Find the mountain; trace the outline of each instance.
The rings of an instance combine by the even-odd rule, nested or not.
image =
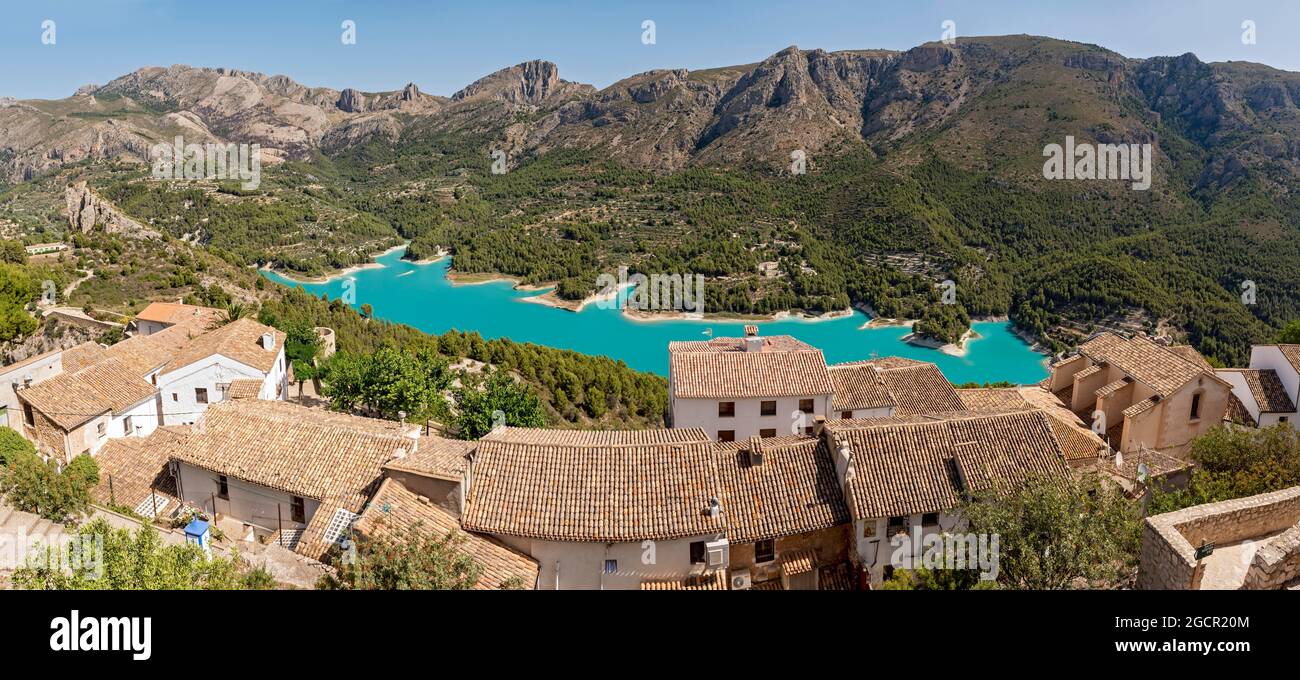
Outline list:
[[[21,184],[0,207],[0,218],[40,229],[40,197],[63,195],[57,184],[83,182],[140,224],[222,252],[232,263],[270,264],[312,274],[361,262],[372,252],[405,238],[411,258],[452,251],[457,271],[508,274],[530,284],[555,283],[558,298],[579,299],[590,293],[597,275],[626,265],[645,271],[691,271],[708,276],[709,310],[764,314],[793,309],[817,314],[859,304],[957,335],[971,316],[1011,316],[1021,328],[1059,350],[1099,326],[1183,333],[1210,356],[1230,362],[1300,311],[1300,74],[1242,62],[1203,63],[1193,55],[1131,59],[1102,47],[1035,36],[995,36],[921,45],[906,51],[784,49],[758,63],[701,70],[665,69],[634,75],[601,89],[564,80],[553,62],[531,61],[489,74],[447,98],[423,94],[412,84],[386,93],[306,87],[283,76],[186,66],[149,67],[58,101],[6,101],[0,105],[0,176]],[[219,185],[147,183],[124,169],[144,158],[150,145],[180,134],[193,141],[259,142],[267,165],[268,184],[247,195]],[[1043,150],[1070,137],[1084,143],[1152,145],[1154,175],[1150,191],[1133,191],[1128,182],[1045,180]],[[937,307],[933,284],[957,281],[959,305]],[[1239,294],[1244,281],[1259,287],[1259,304],[1244,307]],[[508,174],[488,170],[496,150],[507,152]],[[797,151],[807,160],[807,175],[790,174]]]

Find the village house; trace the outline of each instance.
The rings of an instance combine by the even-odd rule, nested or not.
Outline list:
[[[1094,468],[1101,462],[1110,458],[1114,453],[1104,440],[1090,429],[1077,415],[1061,404],[1058,399],[1040,385],[1029,385],[1020,387],[998,388],[965,388],[955,390],[967,411],[992,414],[1034,410],[1042,411],[1047,417],[1061,447],[1064,459],[1071,468]]]
[[[83,364],[79,354],[98,352],[100,346],[92,342],[86,342],[71,348],[55,350],[36,355],[0,368],[0,426],[7,426],[22,431],[21,403],[16,393],[20,390],[58,375],[64,372],[63,363],[65,355],[74,366]]]
[[[1216,375],[1232,385],[1232,394],[1240,404],[1242,419],[1251,425],[1266,427],[1282,423],[1290,423],[1293,428],[1300,428],[1300,414],[1297,407],[1300,402],[1300,345],[1258,345],[1252,347],[1250,367],[1246,369],[1216,369]]]
[[[38,452],[63,464],[82,454],[93,455],[112,437],[146,437],[159,425],[156,404],[156,388],[130,365],[114,356],[82,368],[61,374],[18,391],[22,412],[22,433],[35,444]]]
[[[843,494],[838,483],[830,450],[820,438],[800,434],[774,438],[752,437],[747,441],[718,444],[717,448],[729,550],[729,588],[734,589],[772,589],[795,590],[840,589],[848,587],[851,522]]]
[[[288,396],[288,373],[284,346],[286,335],[282,332],[251,319],[242,318],[196,336],[172,356],[158,377],[163,424],[194,423],[210,404],[232,398],[231,389],[238,389],[238,396],[254,395],[258,399],[281,400]]]
[[[465,530],[488,534],[539,562],[539,589],[639,589],[645,581],[716,584],[725,579],[728,561],[723,492],[714,444],[701,428],[636,431],[574,431],[505,428],[484,437],[470,456],[465,473],[465,499],[460,521]]]
[[[758,337],[756,326],[747,326],[745,338],[717,338],[707,341],[673,342],[669,344],[670,362],[669,393],[673,428],[702,428],[711,438],[721,442],[743,440],[753,436],[768,437],[792,434],[811,433],[813,419],[830,411],[834,388],[822,352],[818,349],[789,336]]]
[[[935,416],[910,416],[857,420],[833,420],[817,424],[825,446],[834,452],[835,471],[852,521],[852,557],[873,585],[891,577],[895,567],[911,565],[917,543],[911,538],[960,530],[963,522],[955,511],[964,497],[990,489],[1008,488],[1032,479],[1050,480],[1068,475],[1062,450],[1045,413],[1041,409],[1001,414],[951,413]]]
[[[383,481],[378,491],[352,528],[361,541],[389,538],[401,541],[414,532],[426,533],[438,538],[449,535],[457,537],[455,547],[475,562],[480,567],[480,574],[473,589],[488,590],[507,588],[533,590],[537,585],[539,567],[535,560],[489,537],[462,530],[456,515],[425,497],[412,491],[393,477]]]
[[[1232,385],[1216,374],[1211,366],[1193,349],[1187,346],[1167,347],[1141,334],[1128,339],[1108,331],[1094,336],[1080,346],[1076,354],[1053,365],[1048,387],[1059,399],[1087,421],[1103,423],[1109,445],[1123,453],[1151,449],[1177,456],[1183,455],[1190,441],[1221,422],[1229,406]]]
[[[834,388],[831,418],[856,419],[959,411],[965,408],[955,389],[935,364],[898,357],[887,357],[878,359],[832,365],[828,369]]]
[[[137,314],[127,329],[135,335],[146,336],[179,324],[187,324],[201,331],[213,326],[226,316],[224,311],[213,308],[178,303],[152,302]]]
[[[166,445],[179,499],[214,515],[226,534],[241,540],[257,538],[289,548],[311,559],[322,560],[333,546],[341,541],[383,479],[383,464],[419,449],[420,428],[406,424],[312,409],[280,401],[242,399],[212,404],[188,435]]]

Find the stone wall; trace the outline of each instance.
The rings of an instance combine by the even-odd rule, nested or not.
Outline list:
[[[1281,588],[1300,578],[1300,523],[1277,536],[1257,551],[1243,582],[1242,589],[1252,590]]]
[[[1195,556],[1195,547],[1207,542],[1226,544],[1275,533],[1293,526],[1300,518],[1300,487],[1293,487],[1285,490],[1239,499],[1196,506],[1148,518],[1143,529],[1140,563],[1136,587],[1140,589],[1197,589],[1200,577]],[[1277,560],[1277,564],[1289,564],[1292,559],[1298,559],[1293,548],[1284,558]]]

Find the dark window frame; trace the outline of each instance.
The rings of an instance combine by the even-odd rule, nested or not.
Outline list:
[[[305,500],[301,497],[297,496],[293,496],[291,502],[291,522],[306,524],[305,515]]]
[[[775,539],[758,540],[755,544],[755,564],[762,564],[775,561],[776,557]]]
[[[735,401],[720,401],[718,404],[718,418],[735,418]]]
[[[735,430],[718,430],[718,442],[730,442],[735,441]]]
[[[763,438],[776,437],[776,428],[764,428],[759,430],[759,437]]]
[[[229,488],[228,477],[225,475],[219,475],[218,480],[218,486],[217,497],[225,500],[229,500]]]
[[[209,403],[208,398],[208,392],[207,388],[195,388],[195,397],[196,403],[203,404]]]
[[[814,412],[815,408],[815,399],[800,399],[799,404],[799,410],[804,413],[810,414]]]
[[[777,412],[777,402],[774,400],[770,400],[766,401],[762,401],[760,405],[760,416],[775,416]]]

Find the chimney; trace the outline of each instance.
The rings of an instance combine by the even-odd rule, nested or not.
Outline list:
[[[763,457],[761,438],[757,436],[751,436],[743,450],[746,455],[747,462],[751,467],[762,465]]]
[[[261,337],[261,344],[265,351],[272,351],[274,348],[274,334],[271,332],[264,332]]]
[[[825,415],[817,415],[814,417],[813,434],[817,437],[821,437],[826,425],[827,420]]]
[[[764,342],[762,338],[755,336],[748,336],[744,338],[745,348],[745,352],[762,352]]]
[[[719,517],[721,511],[720,500],[716,497],[710,497],[708,500],[708,505],[705,511],[708,516],[712,518],[716,518]]]
[[[758,337],[758,329],[757,325],[744,325],[744,331],[745,337]]]

